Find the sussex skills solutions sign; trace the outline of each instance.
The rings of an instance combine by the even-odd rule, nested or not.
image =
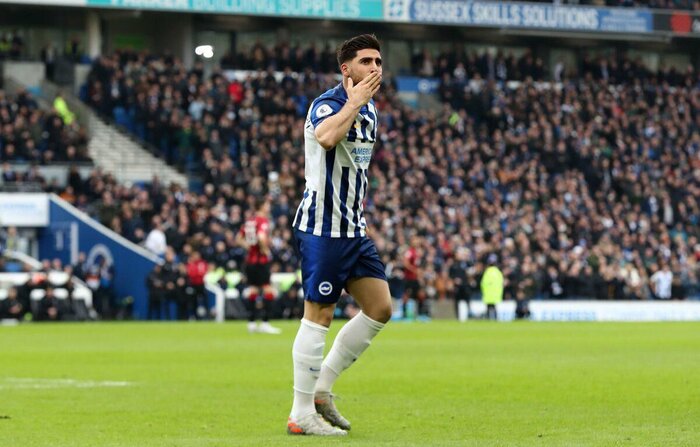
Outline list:
[[[257,15],[308,17],[344,19],[357,19],[380,20],[384,18],[382,0],[87,0],[88,5],[93,6],[138,9],[169,10],[187,12],[219,13]]]
[[[453,0],[386,0],[385,9],[385,18],[390,21],[404,21],[420,23],[430,23],[517,28],[620,32],[631,33],[648,32],[652,31],[652,14],[646,9],[602,8],[562,6],[557,5]]]

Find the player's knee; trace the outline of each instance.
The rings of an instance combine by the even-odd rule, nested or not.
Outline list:
[[[304,318],[315,323],[326,327],[330,327],[334,314],[335,305],[328,305],[316,303],[307,300],[304,310]]]
[[[321,325],[325,327],[330,327],[331,323],[333,319],[333,314],[320,313],[311,315],[305,313],[303,317],[305,319],[317,324]]]
[[[384,323],[388,322],[391,318],[392,314],[392,308],[390,302],[378,306],[371,311],[371,316],[368,312],[368,316],[374,320],[379,322]]]

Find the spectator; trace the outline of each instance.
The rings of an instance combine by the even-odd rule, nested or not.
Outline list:
[[[12,287],[8,289],[8,295],[4,300],[0,300],[0,319],[12,319],[21,320],[26,312],[24,306],[18,298],[17,288]]]
[[[483,302],[487,305],[486,318],[489,319],[497,320],[497,314],[496,305],[500,303],[503,299],[504,283],[504,278],[502,273],[496,265],[497,261],[497,257],[494,253],[488,256],[488,266],[483,275],[481,282],[481,289]]]
[[[53,107],[55,111],[58,115],[63,121],[66,126],[70,126],[74,123],[75,119],[75,115],[70,110],[61,92],[59,92],[56,96],[53,103]]]
[[[45,297],[40,301],[36,318],[37,321],[60,321],[64,313],[63,305],[56,297],[52,288],[47,286]]]
[[[163,319],[164,313],[163,315],[164,295],[166,290],[165,283],[165,277],[161,265],[157,264],[149,274],[146,281],[149,294],[149,301],[147,318],[150,320],[159,320]]]
[[[147,237],[145,243],[145,247],[150,251],[160,257],[164,257],[167,247],[166,236],[162,229],[160,216],[154,216],[152,220],[152,228]]]
[[[668,264],[663,263],[660,269],[655,272],[651,277],[651,281],[655,298],[661,300],[668,300],[672,298],[672,294],[673,274],[669,268]]]
[[[162,266],[161,274],[164,285],[164,289],[163,293],[165,313],[164,318],[170,320],[174,320],[178,317],[177,310],[179,302],[178,277],[178,268],[175,259],[175,254],[173,248],[167,248],[165,256],[165,260]]]
[[[559,272],[556,267],[550,265],[547,269],[547,274],[545,278],[545,297],[552,299],[561,299],[566,297],[564,289],[562,285],[562,281],[559,276]]]
[[[457,252],[456,259],[449,268],[449,275],[454,285],[455,312],[461,322],[471,317],[472,314],[470,306],[470,301],[474,285],[473,281],[474,267],[470,259],[470,253],[468,248],[460,248]],[[464,304],[464,310],[459,309]]]
[[[48,42],[50,43],[45,44],[41,51],[41,60],[45,65],[46,69],[46,73],[47,79],[53,82],[55,75],[55,67],[57,54],[52,42]]]

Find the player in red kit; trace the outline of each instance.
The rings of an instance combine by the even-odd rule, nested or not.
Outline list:
[[[207,263],[202,258],[200,252],[194,251],[188,262],[186,268],[188,280],[188,284],[193,291],[193,295],[187,294],[187,301],[181,315],[191,318],[195,315],[203,319],[206,315],[206,293],[204,284],[204,280],[207,270]]]
[[[403,302],[403,314],[404,318],[408,318],[408,300],[413,298],[418,306],[418,314],[422,316],[423,310],[423,303],[424,295],[420,293],[420,287],[419,250],[420,239],[415,235],[411,237],[409,248],[404,252],[403,265],[405,285],[405,292]]]
[[[279,334],[281,330],[269,325],[269,317],[275,293],[270,280],[271,275],[270,268],[271,257],[270,246],[270,205],[267,200],[261,199],[256,203],[256,213],[247,220],[241,228],[239,235],[239,240],[247,249],[245,273],[248,285],[244,299],[247,305],[249,315],[248,332],[259,332],[273,334]],[[256,314],[259,307],[261,311],[260,317],[262,321],[260,325],[256,325]]]

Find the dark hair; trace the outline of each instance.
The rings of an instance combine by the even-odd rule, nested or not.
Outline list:
[[[339,67],[345,62],[353,59],[357,56],[357,52],[364,49],[374,49],[380,52],[380,46],[379,42],[374,34],[362,34],[345,41],[337,50],[337,59]]]
[[[255,207],[254,211],[256,211],[256,212],[260,210],[267,204],[268,200],[266,196],[260,196],[255,198]]]

